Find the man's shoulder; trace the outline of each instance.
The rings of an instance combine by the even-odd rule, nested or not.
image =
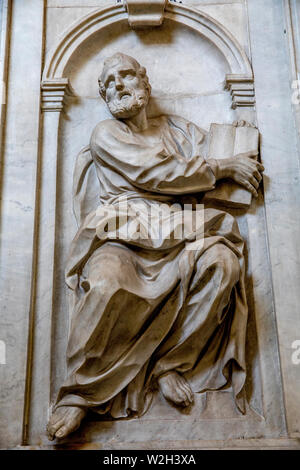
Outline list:
[[[111,146],[113,142],[122,140],[122,135],[126,131],[124,123],[116,119],[107,119],[104,121],[100,121],[95,127],[91,135],[90,144],[91,148],[97,147],[101,147],[105,148]]]
[[[93,134],[104,134],[108,132],[108,133],[118,128],[121,128],[123,123],[116,119],[105,119],[107,120],[100,121],[95,127],[93,131]]]

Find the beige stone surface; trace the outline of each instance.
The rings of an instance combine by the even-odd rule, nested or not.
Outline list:
[[[204,11],[223,24],[236,38],[239,42],[245,49],[249,54],[248,38],[247,23],[247,19],[244,1],[240,2],[213,2],[209,4],[209,2],[195,5],[197,9]]]
[[[8,66],[9,85],[7,89],[6,121],[4,137],[1,182],[1,252],[0,275],[1,284],[0,307],[1,337],[6,343],[6,365],[0,365],[0,420],[3,425],[0,431],[0,442],[10,446],[22,441],[23,428],[24,398],[26,391],[27,342],[32,318],[30,313],[34,249],[33,250],[36,179],[38,170],[37,165],[39,149],[40,79],[42,59],[43,15],[43,2],[32,0],[28,2],[14,2],[14,12],[12,16],[10,40],[10,58]],[[33,45],[28,49],[28,44]]]
[[[295,340],[299,339],[300,325],[299,307],[300,259],[299,245],[300,225],[299,147],[295,122],[295,117],[292,112],[292,101],[291,97],[293,90],[290,86],[290,72],[287,60],[289,48],[284,31],[281,35],[277,32],[284,29],[284,6],[280,1],[273,6],[273,2],[266,2],[267,10],[263,9],[266,15],[263,13],[260,1],[253,1],[248,4],[254,70],[256,75],[257,113],[259,126],[263,136],[262,147],[262,155],[266,168],[266,181],[265,202],[267,222],[267,234],[269,242],[270,261],[273,283],[273,291],[278,331],[288,430],[291,436],[299,437],[300,425],[299,399],[300,381],[300,365],[293,362],[292,357],[294,351],[292,345]],[[258,14],[262,21],[258,24],[255,20]],[[262,47],[266,53],[262,56],[260,52]],[[278,50],[277,55],[273,54],[274,47]]]
[[[235,440],[229,439],[225,441],[215,440],[205,440],[193,441],[189,440],[173,441],[149,441],[145,444],[140,444],[133,442],[118,443],[114,442],[104,445],[100,442],[96,443],[81,443],[58,446],[49,445],[47,446],[18,446],[14,450],[59,450],[63,449],[68,450],[128,450],[177,450],[181,449],[190,450],[299,450],[300,446],[298,439],[237,439]]]
[[[46,34],[45,53],[46,57],[50,49],[57,43],[64,32],[66,30],[74,23],[82,17],[88,14],[96,9],[97,5],[88,6],[87,4],[76,7],[69,8],[65,7],[52,7],[47,4],[48,8],[46,9],[47,25]],[[102,4],[106,6],[106,2]]]

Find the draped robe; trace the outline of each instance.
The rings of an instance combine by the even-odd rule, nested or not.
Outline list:
[[[79,155],[75,173],[74,196],[75,212],[81,224],[71,246],[66,273],[67,284],[74,292],[75,300],[72,315],[67,353],[68,370],[66,379],[59,391],[55,406],[77,406],[91,409],[98,413],[108,413],[115,418],[144,414],[148,408],[157,385],[157,378],[173,369],[186,378],[194,393],[231,388],[238,409],[244,413],[243,390],[246,375],[245,348],[247,309],[244,281],[243,241],[240,235],[237,223],[231,215],[221,210],[206,207],[197,227],[181,218],[183,197],[188,194],[201,194],[215,187],[216,179],[208,160],[206,162],[207,134],[190,122],[176,116],[161,116],[149,120],[149,129],[138,132],[120,120],[109,120],[99,123],[93,132],[89,146]],[[120,232],[117,237],[113,226],[107,229],[117,203],[121,208],[124,201],[133,212],[126,219],[119,217],[118,226],[124,229],[137,222],[140,229],[145,227],[146,213],[150,208],[155,216],[162,213],[165,221],[171,217],[173,222],[169,231],[160,233],[155,223],[147,237],[137,236],[132,230]],[[181,238],[173,237],[176,223],[187,225]],[[165,208],[177,202],[177,210],[169,216]]]

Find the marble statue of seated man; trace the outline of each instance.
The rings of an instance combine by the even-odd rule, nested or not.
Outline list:
[[[139,227],[145,228],[148,209],[154,214],[163,213],[163,229],[170,221],[179,220],[184,210],[183,202],[186,195],[199,197],[216,186],[217,181],[224,178],[237,182],[256,196],[263,168],[250,154],[221,160],[206,159],[207,134],[194,124],[178,116],[147,117],[146,110],[151,91],[145,69],[132,57],[117,53],[106,60],[99,82],[100,91],[114,118],[99,123],[92,133],[89,149],[93,168],[97,177],[97,188],[100,204],[85,215],[71,246],[66,274],[67,282],[75,297],[67,349],[67,378],[61,387],[48,424],[49,439],[63,438],[78,428],[88,410],[115,418],[138,417],[148,410],[155,390],[160,390],[167,403],[182,407],[192,406],[194,393],[231,388],[237,408],[243,413],[245,409],[243,390],[246,376],[245,347],[247,312],[244,278],[243,242],[235,219],[224,211],[212,208],[203,208],[200,226],[189,224],[181,238],[173,236],[174,229],[159,232],[156,223],[147,238],[132,232],[116,237],[112,227],[103,231],[103,217],[109,219],[111,207],[126,203],[130,209],[127,219],[118,220],[119,225],[137,222]],[[178,211],[168,213],[167,208],[176,202]],[[103,214],[101,207],[110,208]]]

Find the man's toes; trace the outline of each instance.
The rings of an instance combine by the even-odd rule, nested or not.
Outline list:
[[[193,403],[194,399],[194,397],[193,393],[188,385],[185,388],[187,394],[188,400],[190,404]]]
[[[171,401],[179,406],[185,407],[190,405],[193,401],[193,394],[187,381],[181,376],[174,372],[162,377],[159,382],[161,390],[166,399]]]
[[[50,439],[51,440],[53,440],[57,431],[61,426],[63,423],[63,421],[60,417],[59,420],[55,420],[54,423],[52,420],[48,423],[47,428],[47,432]]]
[[[65,425],[58,429],[56,433],[55,434],[56,437],[61,439],[62,438],[68,435],[69,433],[69,431],[68,426]]]
[[[62,420],[63,417],[59,411],[57,411],[53,414],[52,414],[50,419],[49,422],[50,425],[55,425]]]
[[[178,404],[182,407],[186,407],[190,405],[190,404],[189,400],[184,400],[182,401]]]
[[[181,402],[182,406],[189,406],[193,401],[193,396],[190,390],[186,387],[182,387],[180,397],[181,395]]]
[[[55,436],[57,429],[60,429],[56,427],[54,428],[53,426],[51,427],[48,426],[47,429],[47,434],[50,441],[51,439],[51,441],[55,439]]]
[[[48,427],[47,429],[47,434],[48,440],[53,441],[54,439],[54,433],[49,431]]]
[[[182,392],[183,393],[185,398],[184,399],[185,402],[189,402],[187,403],[189,404],[193,403],[194,400],[193,393],[190,388],[188,384],[185,382],[181,384],[181,388]]]
[[[178,391],[176,395],[176,404],[178,404],[180,406],[187,406],[186,403],[188,402],[187,395],[182,391]]]
[[[60,439],[64,438],[65,437],[73,432],[77,430],[80,424],[80,421],[76,421],[75,423],[74,421],[72,422],[64,425],[59,428],[55,434],[56,437]]]
[[[189,402],[192,403],[194,400],[193,393],[187,381],[183,379],[182,378],[181,385],[181,389],[184,390],[185,393]]]
[[[191,405],[192,401],[191,402],[190,398],[187,398],[184,402],[184,406],[186,407]]]

